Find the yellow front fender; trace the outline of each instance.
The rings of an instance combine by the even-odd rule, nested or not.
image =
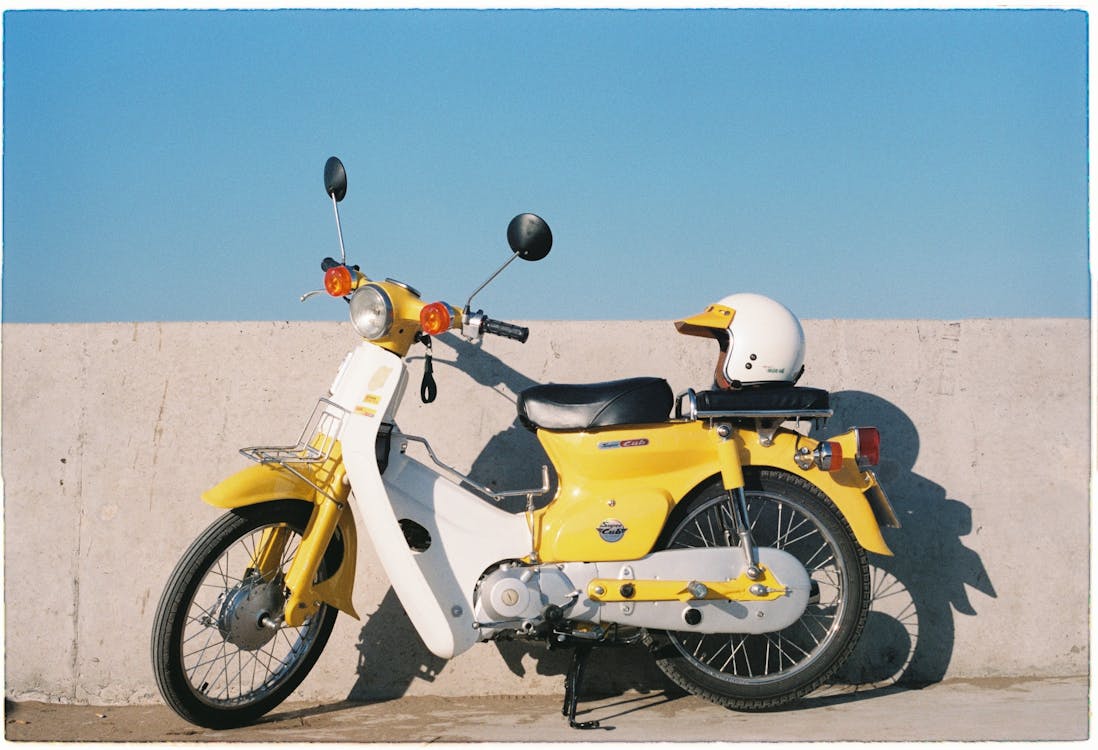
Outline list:
[[[315,601],[327,603],[359,620],[352,602],[357,554],[357,532],[350,506],[345,502],[350,490],[339,481],[341,489],[337,497],[342,508],[334,510],[338,515],[336,526],[343,541],[343,559],[334,574],[314,585],[311,581],[312,576],[295,575],[298,557],[311,566],[318,565],[324,549],[313,550],[309,556],[300,554],[318,545],[314,538],[314,529],[319,529],[323,536],[325,524],[316,524],[324,505],[335,506],[334,502],[302,479],[276,465],[257,464],[237,472],[200,495],[203,501],[215,507],[226,509],[238,508],[276,500],[301,500],[314,506],[311,519],[299,547],[299,551],[287,576],[288,580],[306,579],[297,586],[291,597],[293,615],[286,618],[291,625],[308,614],[304,609],[314,609],[310,603]],[[298,608],[298,602],[305,602],[307,607]]]
[[[302,479],[274,464],[256,464],[233,474],[205,492],[201,496],[203,501],[215,507],[226,509],[237,508],[278,499],[300,499],[315,505],[323,497],[317,490]]]

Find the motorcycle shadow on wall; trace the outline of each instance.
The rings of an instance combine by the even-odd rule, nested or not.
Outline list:
[[[818,439],[832,431],[860,424],[876,424],[883,438],[878,473],[902,527],[884,532],[895,558],[870,554],[872,602],[862,638],[849,659],[833,679],[832,687],[808,697],[801,705],[865,698],[885,689],[921,688],[945,678],[955,644],[955,616],[977,616],[968,594],[968,586],[989,597],[996,598],[995,588],[978,554],[964,545],[964,538],[975,531],[971,508],[960,500],[950,498],[946,489],[913,471],[921,447],[917,427],[901,409],[879,396],[859,391],[840,391],[831,393],[831,405],[835,414],[826,426],[811,435]]]
[[[832,393],[833,419],[813,436],[817,439],[857,424],[876,424],[883,435],[879,475],[903,527],[885,532],[896,557],[870,555],[873,601],[860,643],[830,684],[791,706],[789,710],[869,698],[883,691],[916,688],[940,681],[945,676],[955,644],[954,612],[971,617],[977,614],[967,595],[968,585],[993,598],[996,594],[978,554],[964,546],[963,538],[974,531],[971,510],[964,502],[949,498],[946,489],[912,471],[920,448],[917,428],[902,410],[878,396],[854,390]],[[347,700],[395,699],[404,695],[416,680],[433,681],[447,664],[424,646],[391,588],[373,613],[369,613],[359,636],[357,678]],[[583,699],[615,698],[633,690],[643,696],[600,708],[619,708],[616,717],[686,695],[663,676],[641,646],[600,649],[591,657]],[[495,490],[538,485],[538,467],[549,463],[535,435],[516,420],[490,439],[471,466],[470,478]],[[521,391],[537,383],[476,346],[448,333],[438,338],[435,365],[462,372],[511,401]],[[516,641],[496,642],[499,655],[512,674],[523,677],[529,673],[564,678],[570,666],[570,650],[548,650],[543,643]],[[526,500],[515,497],[510,511],[521,512]],[[555,491],[555,485],[537,504],[545,504]],[[937,561],[932,570],[925,565],[926,560]]]

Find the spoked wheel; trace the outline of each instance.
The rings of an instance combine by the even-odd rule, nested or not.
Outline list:
[[[211,728],[227,728],[249,723],[279,704],[301,683],[321,653],[332,630],[338,611],[325,604],[298,629],[279,626],[285,600],[284,577],[308,522],[311,505],[289,499],[233,510],[214,523],[192,544],[174,570],[158,606],[152,636],[152,658],[157,684],[166,703],[188,722]],[[318,576],[325,576],[325,562]]]
[[[864,550],[857,544],[846,521],[821,491],[799,477],[779,471],[745,469],[748,517],[756,546],[777,548],[799,559],[811,577],[811,594],[807,609],[799,620],[781,631],[761,634],[704,634],[655,630],[650,636],[659,668],[681,687],[708,700],[739,710],[766,710],[796,700],[822,684],[849,656],[864,625],[869,602],[869,570]],[[723,530],[731,525],[728,497],[719,483],[695,499],[681,520],[662,541],[664,549],[728,546]]]

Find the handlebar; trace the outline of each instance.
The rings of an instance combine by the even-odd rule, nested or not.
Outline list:
[[[529,334],[528,328],[501,321],[485,318],[483,325],[483,332],[516,340],[521,343],[525,343]]]
[[[489,319],[481,309],[473,313],[465,309],[462,324],[462,332],[465,337],[474,340],[487,333],[508,338],[525,343],[529,334],[528,328],[501,321]]]

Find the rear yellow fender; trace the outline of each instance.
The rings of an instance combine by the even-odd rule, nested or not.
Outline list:
[[[875,491],[877,482],[873,474],[859,469],[854,458],[856,449],[853,432],[827,439],[842,444],[844,458],[840,471],[830,472],[816,468],[802,469],[793,458],[802,446],[814,451],[817,441],[786,430],[780,430],[775,434],[771,445],[764,445],[757,432],[741,430],[740,460],[744,466],[771,467],[799,476],[817,487],[833,502],[848,522],[859,544],[868,551],[887,556],[894,555],[882,536],[880,524],[865,493]]]
[[[274,465],[258,464],[244,469],[229,477],[202,494],[203,501],[217,508],[230,509],[249,506],[271,501],[288,499],[304,501],[314,506],[311,519],[298,550],[308,550],[322,504],[335,504],[302,479]],[[355,618],[360,619],[352,604],[357,552],[357,533],[350,505],[344,502],[336,523],[343,542],[343,559],[335,573],[316,585],[303,584],[309,590],[296,593],[294,598],[309,601],[314,599],[331,605]],[[345,501],[349,492],[340,481],[337,485],[343,487],[339,499]],[[292,578],[294,570],[292,566],[287,578]]]

